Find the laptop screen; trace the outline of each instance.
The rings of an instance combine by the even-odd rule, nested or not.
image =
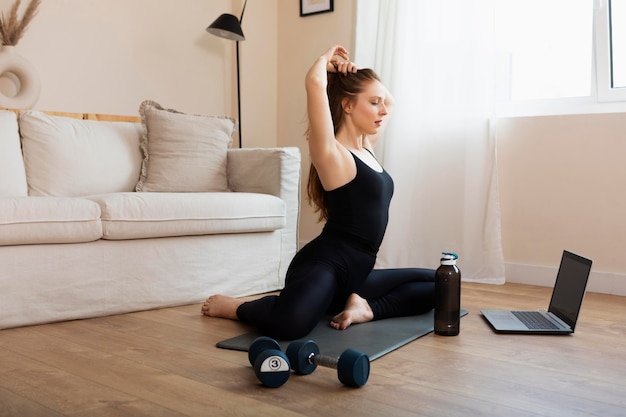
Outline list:
[[[592,261],[564,250],[561,262],[549,307],[549,311],[555,314],[562,320],[568,324],[573,330],[575,326],[582,302],[591,267]]]

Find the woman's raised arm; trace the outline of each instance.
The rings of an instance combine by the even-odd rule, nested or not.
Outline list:
[[[307,96],[307,111],[309,123],[309,149],[312,162],[318,169],[330,159],[335,159],[337,152],[337,148],[333,123],[327,93],[327,72],[354,72],[358,69],[354,64],[348,61],[348,51],[342,46],[338,45],[332,47],[316,60],[307,73],[305,79],[305,84]]]

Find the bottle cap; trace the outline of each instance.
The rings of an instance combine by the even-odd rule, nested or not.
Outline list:
[[[441,263],[443,265],[456,265],[456,261],[458,258],[458,254],[451,252],[442,252]]]

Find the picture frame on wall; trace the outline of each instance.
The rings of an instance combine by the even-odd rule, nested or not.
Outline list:
[[[334,8],[334,0],[300,0],[300,17],[303,17],[323,13],[333,12]]]

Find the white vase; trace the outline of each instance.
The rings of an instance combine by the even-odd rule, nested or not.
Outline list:
[[[21,109],[32,108],[38,100],[40,93],[40,81],[37,72],[31,63],[16,52],[14,46],[6,45],[0,46],[0,78],[7,79],[11,81],[15,84],[16,90],[15,94],[6,94],[0,89],[0,108]]]

